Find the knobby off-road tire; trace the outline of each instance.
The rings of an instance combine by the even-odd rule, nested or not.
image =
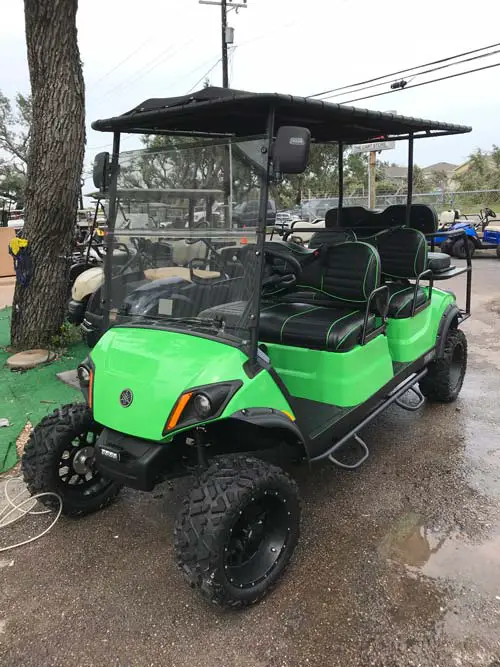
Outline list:
[[[452,252],[454,256],[460,259],[466,259],[467,256],[466,251],[466,242],[469,247],[469,252],[471,259],[475,252],[475,246],[473,242],[469,239],[465,241],[463,239],[459,239],[455,241],[452,247]]]
[[[226,607],[241,607],[257,602],[272,589],[288,565],[299,537],[300,502],[297,484],[281,469],[255,458],[236,456],[219,458],[198,479],[180,511],[175,528],[175,546],[178,564],[192,587],[197,589],[211,602]]]
[[[420,389],[422,393],[431,402],[450,403],[456,399],[462,387],[467,365],[467,341],[462,329],[451,329],[447,335],[443,357],[435,360],[429,364],[428,373],[420,382]]]
[[[80,516],[99,510],[112,502],[119,492],[122,485],[104,478],[94,469],[92,456],[95,443],[101,428],[93,419],[91,411],[85,404],[70,404],[62,407],[46,417],[36,426],[25,448],[22,460],[22,472],[29,491],[32,495],[44,492],[53,492],[59,494],[63,501],[62,513],[68,516]],[[59,509],[59,501],[51,496],[40,499],[45,505],[54,509]]]
[[[447,240],[443,242],[440,246],[439,250],[443,253],[445,253],[451,256],[453,255],[453,242],[448,239]]]

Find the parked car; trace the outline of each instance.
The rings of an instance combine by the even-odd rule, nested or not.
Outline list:
[[[255,199],[240,203],[234,208],[233,215],[233,224],[239,228],[246,227],[253,227],[257,226],[259,213],[259,200]],[[276,205],[274,200],[269,199],[267,206],[267,216],[266,225],[271,226],[275,224],[276,220]]]

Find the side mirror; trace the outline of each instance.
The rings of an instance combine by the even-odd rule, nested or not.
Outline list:
[[[276,174],[299,174],[304,172],[307,166],[308,162],[311,139],[311,134],[308,128],[292,126],[281,126],[277,133],[273,148],[273,160],[274,170]]]
[[[102,192],[107,189],[109,178],[109,172],[110,156],[109,152],[102,152],[95,156],[93,167],[93,180],[94,186]]]

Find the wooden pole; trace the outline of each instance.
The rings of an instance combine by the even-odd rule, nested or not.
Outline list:
[[[376,206],[376,151],[371,151],[369,155],[368,182],[368,208],[375,208]]]

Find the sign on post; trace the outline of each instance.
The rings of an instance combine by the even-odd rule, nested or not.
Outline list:
[[[376,152],[384,150],[390,150],[395,148],[395,141],[386,141],[384,142],[375,142],[363,144],[357,144],[351,146],[351,151],[355,154],[365,152]]]

